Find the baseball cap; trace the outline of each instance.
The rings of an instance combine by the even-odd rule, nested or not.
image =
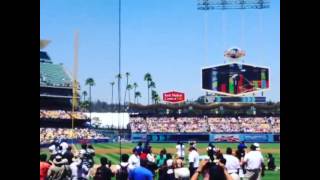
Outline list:
[[[253,144],[256,148],[256,150],[260,150],[260,147],[259,143],[255,143]]]

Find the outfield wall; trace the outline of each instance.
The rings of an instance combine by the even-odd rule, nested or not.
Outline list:
[[[149,140],[150,142],[157,143],[164,143],[181,141],[185,142],[195,140],[193,141],[202,142],[211,142],[220,143],[218,142],[225,143],[236,143],[242,141],[248,142],[269,143],[273,143],[280,142],[280,134],[278,133],[148,133],[150,134],[144,133],[132,133],[131,136],[131,141],[133,142],[144,141]]]

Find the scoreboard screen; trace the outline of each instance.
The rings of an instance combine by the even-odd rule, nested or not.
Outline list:
[[[239,95],[247,93],[251,93],[257,91],[264,90],[269,88],[269,69],[267,68],[260,67],[249,65],[243,64],[233,63],[224,65],[211,67],[202,69],[202,89],[208,90],[227,95]]]

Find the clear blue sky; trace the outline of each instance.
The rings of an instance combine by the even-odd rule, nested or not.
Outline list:
[[[187,99],[196,99],[205,93],[201,90],[201,67],[219,64],[224,62],[223,52],[231,46],[237,46],[246,51],[245,63],[266,66],[270,67],[271,90],[265,93],[268,100],[280,101],[280,2],[276,0],[271,0],[270,8],[261,10],[227,10],[203,11],[197,10],[197,0],[122,0],[122,73],[131,72],[130,83],[137,82],[139,86],[137,90],[143,94],[140,102],[147,103],[147,88],[143,76],[147,71],[151,74],[157,86],[156,90],[160,93],[174,89],[186,93]],[[80,36],[79,61],[79,70],[78,75],[82,90],[89,90],[84,84],[86,78],[91,77],[96,81],[96,85],[93,89],[93,100],[111,101],[111,87],[109,83],[113,81],[117,82],[115,76],[118,71],[118,0],[40,0],[40,38],[47,39],[52,41],[46,49],[55,63],[62,63],[71,73],[73,65],[73,50],[74,32],[78,29]],[[205,46],[208,47],[208,57],[205,56]],[[207,33],[205,33],[205,22],[207,22]],[[207,21],[205,21],[205,13],[207,13]],[[115,92],[114,101],[118,93]],[[123,85],[126,79],[122,79]],[[124,93],[122,92],[122,101]],[[207,38],[207,46],[205,42]]]

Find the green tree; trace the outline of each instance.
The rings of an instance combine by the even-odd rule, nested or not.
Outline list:
[[[124,105],[126,101],[126,94],[128,89],[127,88],[129,84],[129,79],[130,73],[128,72],[125,73],[126,79],[126,86],[124,98]]]
[[[117,80],[118,78],[118,96],[119,104],[121,99],[120,98],[120,92],[121,94],[120,89],[121,86],[120,81],[122,77],[122,75],[121,74],[117,74],[116,77]]]
[[[135,81],[133,84],[134,91],[134,95],[135,95],[136,91],[136,89],[138,86],[138,85]],[[136,103],[136,97],[134,96],[134,103]]]
[[[84,84],[89,86],[89,105],[90,119],[91,121],[91,114],[92,108],[91,110],[92,106],[91,108],[92,98],[91,89],[94,85],[95,87],[95,82],[93,78],[87,78],[85,82],[86,83]]]
[[[141,93],[138,91],[137,90],[134,94],[135,100],[136,98],[136,103],[138,103],[138,98],[141,97]]]
[[[111,97],[111,104],[113,104],[113,88],[115,84],[115,82],[110,82],[111,88],[112,86]]]
[[[152,82],[152,77],[150,73],[146,73],[144,76],[144,81],[147,81],[148,95],[148,104],[149,106],[150,94],[150,82]]]
[[[87,101],[86,100],[85,98],[88,94],[87,93],[87,91],[84,91],[82,92],[83,98],[83,102]]]
[[[130,84],[128,84],[126,88],[126,89],[128,92],[129,104],[131,102],[130,95],[130,90],[134,89],[132,88],[134,87]]]

